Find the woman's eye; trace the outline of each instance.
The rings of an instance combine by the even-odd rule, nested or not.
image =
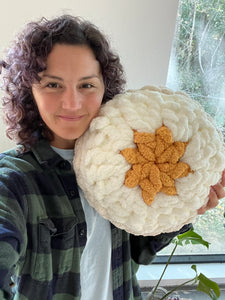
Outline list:
[[[82,88],[89,89],[95,86],[92,85],[94,84],[86,83],[84,84],[82,84]]]
[[[46,87],[51,88],[58,88],[61,86],[57,83],[53,82],[49,83],[46,85]]]

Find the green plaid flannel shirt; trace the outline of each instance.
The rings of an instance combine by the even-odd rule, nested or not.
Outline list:
[[[75,176],[70,164],[54,152],[47,141],[41,140],[27,152],[20,154],[15,150],[8,151],[0,155],[0,299],[36,300],[79,300],[81,295],[80,286],[80,260],[86,241],[86,226],[84,214],[78,192]],[[142,298],[135,274],[135,264],[131,256],[138,262],[149,263],[159,249],[168,244],[174,235],[144,238],[131,236],[126,232],[111,225],[112,239],[112,256],[113,296],[114,300],[137,300]],[[143,260],[142,249],[145,249],[145,257]],[[14,281],[14,288],[9,284]]]

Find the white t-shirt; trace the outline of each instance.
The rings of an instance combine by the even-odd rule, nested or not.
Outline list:
[[[111,261],[111,252],[112,248],[111,241],[111,230],[109,221],[100,216],[95,209],[91,207],[85,198],[82,190],[78,188],[85,216],[87,227],[87,242],[82,255],[80,264],[81,294],[81,299],[84,300],[94,299],[103,300],[113,300],[112,276]],[[61,149],[52,147],[54,151],[58,153],[63,158],[73,164],[74,149]]]

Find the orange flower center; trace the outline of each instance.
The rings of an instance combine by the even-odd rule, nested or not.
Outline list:
[[[131,169],[126,172],[125,181],[125,186],[132,188],[139,185],[142,190],[142,197],[146,204],[149,205],[154,201],[155,196],[158,192],[162,192],[168,195],[176,195],[177,191],[175,185],[175,179],[187,176],[190,172],[193,173],[189,165],[179,160],[183,156],[188,143],[189,142],[182,142],[178,141],[174,142],[171,131],[167,127],[163,125],[155,131],[155,134],[151,133],[141,132],[134,131],[134,142],[137,146],[137,148],[127,148],[119,152],[123,155],[127,162],[131,164]]]

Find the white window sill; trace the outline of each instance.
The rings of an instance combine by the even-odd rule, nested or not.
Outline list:
[[[162,280],[161,285],[167,287],[181,284],[189,279],[192,279],[195,275],[195,271],[191,267],[192,264],[170,264],[167,269],[164,275]],[[140,266],[137,275],[138,280],[141,288],[146,287],[150,287],[154,286],[158,281],[165,266],[165,264],[153,264],[148,266]],[[202,263],[200,264],[196,264],[198,273],[202,273],[209,278],[216,282],[220,286],[225,284],[225,263]]]

